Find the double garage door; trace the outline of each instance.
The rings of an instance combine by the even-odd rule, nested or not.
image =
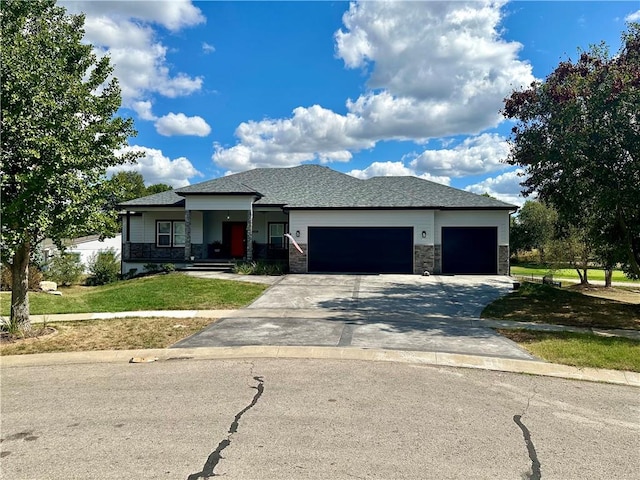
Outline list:
[[[412,227],[309,227],[308,236],[308,272],[320,273],[413,273],[413,264],[414,248]],[[497,274],[497,227],[442,227],[442,274]]]
[[[413,273],[413,227],[309,227],[308,234],[308,272],[355,273]]]

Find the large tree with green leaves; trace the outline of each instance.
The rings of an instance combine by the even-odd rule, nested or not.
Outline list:
[[[505,101],[503,115],[517,122],[512,131],[512,150],[508,163],[524,167],[526,180],[522,183],[525,195],[537,192],[539,198],[555,208],[564,223],[587,230],[598,251],[606,253],[608,263],[614,261],[623,263],[627,272],[640,278],[640,24],[631,24],[622,37],[622,45],[616,55],[610,55],[605,45],[601,44],[581,53],[578,61],[565,60],[542,82],[535,81],[528,89],[513,92]]]
[[[135,155],[117,156],[113,152],[127,143],[127,138],[135,134],[132,121],[115,116],[121,102],[120,90],[107,57],[96,59],[91,46],[82,42],[84,19],[83,15],[69,15],[52,0],[3,0],[0,12],[2,32],[1,47],[1,74],[2,146],[0,170],[2,203],[1,208],[2,219],[1,238],[2,261],[10,266],[12,273],[11,327],[29,330],[28,275],[29,261],[38,243],[48,237],[59,243],[62,239],[77,236],[89,231],[109,233],[117,228],[115,213],[104,210],[106,168],[128,162]]]

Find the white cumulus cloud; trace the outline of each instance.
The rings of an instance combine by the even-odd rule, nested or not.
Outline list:
[[[419,172],[429,172],[433,174],[458,177],[463,176],[483,174],[506,168],[503,162],[508,156],[510,147],[506,139],[498,134],[485,133],[478,136],[466,138],[463,142],[453,148],[434,150],[426,150],[411,161],[409,165]]]
[[[141,119],[146,120],[156,120],[157,118],[152,112],[152,105],[151,101],[137,101],[132,104],[132,108],[138,115]]]
[[[149,2],[145,1],[125,2],[101,2],[97,1],[77,2],[64,2],[63,5],[72,13],[85,13],[85,40],[93,45],[97,57],[108,55],[114,68],[114,76],[118,78],[122,91],[123,105],[129,107],[135,102],[151,94],[158,94],[172,98],[191,94],[202,89],[203,78],[199,76],[193,77],[182,72],[172,73],[166,59],[167,49],[158,39],[153,25],[160,25],[174,31],[204,22],[205,19],[199,9],[186,0],[173,0],[169,2]]]
[[[159,183],[164,183],[177,188],[186,186],[190,184],[189,179],[193,177],[199,177],[204,175],[198,171],[186,157],[180,157],[172,160],[164,155],[161,150],[135,145],[121,148],[115,153],[122,154],[133,151],[144,153],[142,157],[137,159],[135,163],[112,167],[107,170],[107,175],[112,175],[120,171],[134,171],[142,174],[147,185]]]
[[[412,140],[420,142],[439,137],[479,133],[498,124],[502,119],[499,112],[504,98],[515,88],[531,83],[534,79],[531,65],[517,58],[522,44],[505,41],[499,34],[503,2],[376,2],[351,3],[343,18],[344,28],[335,33],[336,55],[343,60],[347,68],[361,68],[368,73],[367,91],[355,99],[345,99],[347,112],[344,116],[317,105],[307,108],[298,106],[289,119],[271,119],[241,124],[236,132],[238,143],[228,149],[218,145],[212,159],[219,165],[234,171],[260,166],[294,165],[315,159],[323,161],[345,161],[351,159],[351,152],[372,147],[380,140]],[[469,166],[464,165],[459,169],[452,165],[448,171],[467,170]],[[436,172],[436,176],[446,176],[450,174]]]
[[[235,134],[239,141],[238,145],[226,149],[217,144],[212,158],[216,164],[233,172],[259,167],[286,167],[298,165],[303,162],[318,159],[323,163],[335,161],[348,161],[352,158],[351,149],[359,149],[373,147],[376,143],[366,138],[358,138],[349,134],[357,128],[358,119],[350,115],[344,116],[337,114],[330,110],[315,105],[309,108],[296,107],[290,119],[265,120],[258,122],[244,122],[237,127]]]
[[[205,54],[213,53],[216,51],[215,46],[212,45],[207,43],[208,42],[203,42],[202,45],[202,49]]]
[[[192,4],[192,0],[175,0],[158,2],[150,1],[135,1],[119,2],[74,0],[59,2],[68,10],[74,12],[82,12],[92,16],[112,16],[118,18],[133,18],[140,21],[159,24],[174,32],[183,28],[207,22],[200,10]]]
[[[495,177],[485,179],[481,182],[467,186],[463,189],[472,193],[481,194],[486,193],[498,199],[515,205],[522,206],[526,200],[520,193],[523,188],[519,185],[524,179],[521,175],[523,171],[520,168],[512,171],[506,172]]]
[[[626,22],[640,22],[640,10],[637,11],[632,13],[626,16],[625,19]]]
[[[175,136],[180,135],[185,136],[189,135],[194,136],[205,137],[211,132],[211,128],[204,119],[198,116],[188,117],[181,113],[176,114],[172,112],[157,119],[155,126],[158,133],[164,136]]]
[[[444,176],[434,176],[428,173],[419,174],[414,170],[408,167],[402,162],[398,161],[394,162],[389,161],[387,162],[374,162],[366,168],[361,170],[355,169],[348,172],[348,174],[361,179],[365,179],[382,176],[413,176],[421,178],[446,185],[450,184],[450,177]]]

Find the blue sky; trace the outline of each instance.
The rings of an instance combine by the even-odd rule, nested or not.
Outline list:
[[[517,170],[501,162],[508,153],[507,137],[511,126],[499,114],[503,98],[515,89],[547,76],[562,59],[577,57],[577,50],[604,40],[615,53],[626,21],[640,21],[640,3],[634,2],[422,2],[200,2],[176,1],[103,2],[71,1],[60,3],[73,13],[86,13],[85,40],[93,44],[97,54],[110,56],[123,91],[122,115],[134,118],[138,134],[127,147],[145,152],[137,164],[123,168],[141,172],[148,183],[165,182],[177,187],[252,168],[292,166],[317,162],[361,178],[382,175],[414,175],[478,193],[488,192],[504,200],[520,204]]]

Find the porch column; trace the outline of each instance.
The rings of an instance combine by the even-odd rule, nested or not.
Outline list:
[[[247,252],[246,257],[247,261],[252,261],[253,255],[253,245],[252,247],[253,239],[252,235],[253,233],[253,208],[252,203],[247,213],[247,236],[246,234],[247,241],[246,250]]]
[[[190,261],[191,253],[191,210],[185,209],[185,244],[184,251],[185,261]]]

